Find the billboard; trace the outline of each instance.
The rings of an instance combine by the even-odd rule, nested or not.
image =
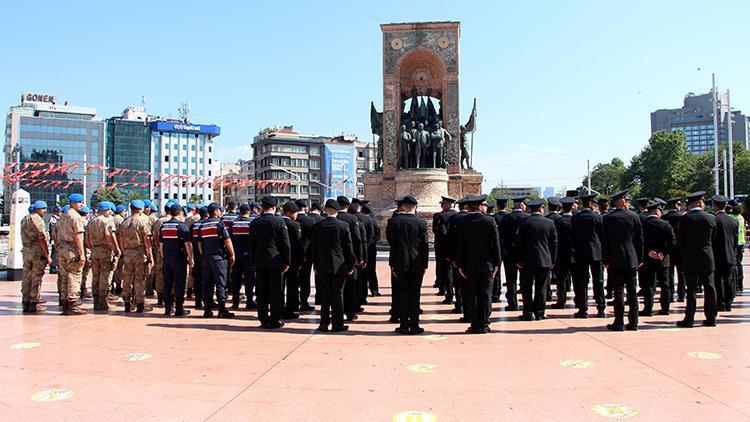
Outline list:
[[[220,127],[215,125],[201,125],[189,123],[175,122],[156,121],[150,123],[151,131],[174,132],[181,132],[205,134],[211,136],[220,135]]]
[[[325,199],[334,199],[338,196],[343,195],[349,197],[355,197],[357,193],[356,186],[356,150],[353,145],[325,144],[323,153],[322,174],[323,182],[332,188],[322,186]]]

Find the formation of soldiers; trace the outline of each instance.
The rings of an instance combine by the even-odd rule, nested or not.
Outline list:
[[[194,300],[193,309],[203,311],[203,317],[232,318],[244,300],[246,310],[256,310],[262,328],[275,329],[315,308],[310,303],[312,280],[315,286],[314,303],[320,306],[320,331],[346,331],[367,302],[368,293],[380,297],[376,267],[376,246],[381,232],[367,201],[340,196],[323,204],[301,200],[287,202],[281,208],[273,196],[246,204],[228,203],[226,209],[215,203],[184,207],[173,201],[165,204],[163,217],[149,201],[133,200],[126,206],[100,201],[95,214],[83,204],[83,195],[71,194],[67,206],[55,209],[48,226],[52,247],[48,246],[44,217],[48,206],[42,201],[35,202],[22,222],[24,267],[22,302],[24,314],[41,310],[40,282],[48,264],[58,275],[59,305],[64,315],[83,315],[82,300],[93,297],[94,312],[108,312],[112,305],[122,301],[125,313],[152,311],[145,298],[155,296],[165,316],[188,316],[184,300]],[[571,290],[577,318],[589,318],[589,287],[591,283],[597,318],[606,318],[607,299],[613,299],[615,321],[606,327],[612,330],[637,330],[639,317],[652,317],[657,288],[661,315],[669,315],[671,302],[688,300],[684,319],[677,325],[693,327],[697,293],[703,292],[705,326],[715,326],[718,312],[730,312],[736,291],[742,288],[741,258],[745,232],[739,205],[722,196],[711,197],[714,214],[705,211],[704,191],[688,195],[684,210],[681,199],[638,198],[639,212],[631,211],[628,191],[617,192],[608,200],[570,192],[566,198],[528,201],[524,198],[501,198],[489,203],[486,195],[468,196],[457,201],[443,197],[442,212],[433,215],[432,230],[435,236],[436,288],[472,334],[489,333],[492,303],[498,303],[505,285],[506,311],[520,311],[519,320],[544,320],[546,306],[564,310]],[[427,223],[417,215],[418,199],[408,196],[397,198],[396,209],[386,225],[392,288],[390,322],[399,324],[396,333],[416,335],[425,331],[419,326],[421,289],[429,258]],[[638,295],[643,296],[643,307],[639,310]],[[628,306],[628,320],[625,324],[625,302]],[[512,202],[512,212],[504,211]]]

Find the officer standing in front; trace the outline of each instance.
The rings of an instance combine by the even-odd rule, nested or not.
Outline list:
[[[543,215],[544,200],[539,199],[527,203],[531,212],[529,216],[523,220],[519,229],[515,247],[516,259],[517,266],[520,270],[523,305],[523,312],[519,319],[525,321],[531,321],[535,318],[539,320],[545,319],[545,311],[547,287],[557,252],[557,235],[553,221]]]
[[[160,252],[163,258],[162,272],[164,303],[164,315],[170,316],[173,305],[175,310],[174,315],[178,317],[188,315],[190,311],[184,309],[185,291],[187,279],[187,269],[194,264],[193,259],[190,231],[185,223],[181,222],[178,218],[181,212],[180,204],[172,204],[169,210],[170,219],[162,223],[159,231]]]
[[[571,223],[575,255],[576,269],[574,273],[574,302],[578,310],[574,315],[575,318],[588,318],[588,288],[590,276],[593,287],[594,298],[597,308],[597,317],[601,318],[605,317],[606,302],[604,290],[602,270],[602,246],[601,242],[602,216],[594,212],[596,205],[595,199],[596,195],[581,196],[582,208],[578,213],[573,213]]]
[[[343,288],[346,277],[352,274],[356,261],[353,251],[349,227],[347,223],[336,218],[341,206],[335,201],[330,199],[325,202],[326,217],[313,225],[311,241],[308,251],[308,259],[313,264],[317,285],[316,295],[320,300],[320,323],[317,330],[327,332],[332,322],[332,331],[337,332],[347,331],[349,327],[344,324],[343,299]]]
[[[227,292],[227,279],[229,270],[235,262],[235,256],[232,241],[224,223],[219,220],[221,213],[219,204],[211,203],[207,208],[208,217],[199,227],[199,249],[201,256],[201,274],[203,285],[203,295],[204,309],[203,318],[209,318],[213,316],[210,304],[212,300],[212,293],[215,287],[218,304],[218,318],[233,318],[234,314],[226,310]]]
[[[704,211],[705,205],[704,198],[705,192],[699,191],[688,195],[686,205],[687,213],[680,218],[679,243],[681,248],[687,289],[687,300],[684,319],[676,324],[683,328],[693,328],[696,307],[696,290],[699,285],[703,285],[705,319],[703,325],[712,327],[716,325],[717,309],[717,297],[714,281],[715,261],[713,243],[717,236],[717,224],[714,216]]]
[[[638,315],[646,317],[653,315],[653,305],[656,287],[660,286],[661,291],[660,298],[660,315],[669,315],[669,309],[672,298],[672,290],[668,275],[670,264],[670,256],[676,245],[676,240],[674,232],[670,224],[665,220],[661,219],[661,202],[652,200],[647,206],[648,216],[643,222],[644,252],[644,257],[642,269],[644,296],[644,308]]]
[[[253,220],[250,226],[249,249],[252,256],[256,271],[256,290],[258,306],[258,317],[262,328],[269,329],[281,328],[284,324],[280,321],[283,303],[282,295],[283,289],[283,275],[289,270],[291,261],[291,249],[287,227],[282,218],[275,215],[276,209],[278,204],[275,198],[268,196],[261,199],[262,215]]]
[[[52,262],[47,243],[47,235],[43,218],[46,213],[47,205],[44,201],[36,201],[32,204],[33,212],[23,218],[21,222],[21,231],[23,266],[23,277],[21,286],[22,300],[22,313],[37,313],[37,306],[41,301],[40,290],[46,267]]]
[[[420,295],[423,278],[428,265],[429,255],[426,223],[420,218],[416,216],[417,200],[411,196],[405,196],[401,202],[404,211],[397,217],[391,220],[386,228],[386,237],[390,246],[389,263],[391,270],[399,280],[398,286],[400,299],[399,310],[400,325],[395,331],[400,334],[419,334],[425,331],[419,325]]]
[[[638,299],[636,293],[636,271],[642,265],[643,247],[643,237],[642,228],[639,216],[628,209],[630,198],[626,189],[612,195],[611,200],[615,209],[611,212],[604,216],[602,224],[602,262],[607,272],[609,282],[613,285],[615,322],[607,325],[607,329],[615,331],[622,331],[626,329],[636,332],[638,323]],[[624,327],[624,313],[623,288],[627,291],[628,313],[628,324]]]
[[[84,221],[79,212],[83,206],[84,197],[80,194],[71,194],[68,198],[70,202],[68,211],[61,216],[57,224],[57,233],[56,240],[60,242],[60,248],[58,257],[60,266],[61,285],[60,289],[63,308],[62,315],[83,315],[87,312],[80,308],[79,296],[81,291],[82,271],[85,261],[84,238]]]
[[[716,224],[716,237],[712,244],[714,253],[715,267],[715,282],[717,294],[718,312],[726,312],[731,311],[731,307],[735,296],[735,268],[736,258],[735,254],[738,246],[738,236],[739,226],[738,221],[730,216],[725,210],[727,204],[729,200],[725,196],[717,195],[712,196],[712,203]]]

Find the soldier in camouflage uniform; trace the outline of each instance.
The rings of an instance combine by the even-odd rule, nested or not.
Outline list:
[[[144,200],[144,206],[143,213],[148,219],[149,226],[148,229],[149,237],[152,247],[152,257],[154,257],[153,249],[156,243],[152,235],[152,228],[158,219],[156,213],[158,209],[154,210],[152,202],[148,200]],[[154,295],[155,275],[156,277],[155,266],[153,263],[150,267],[146,269],[147,278],[145,294],[146,297],[153,297]]]
[[[91,273],[91,251],[86,240],[86,235],[84,232],[84,239],[85,261],[82,272],[81,291],[81,298],[87,299],[92,297],[91,292],[87,287],[88,286]],[[84,227],[88,224],[91,219],[91,211],[88,207],[84,205],[81,210],[80,213],[84,221]]]
[[[112,289],[114,294],[118,295],[122,293],[122,267],[124,261],[121,256],[117,263],[113,278],[113,287]],[[115,210],[114,218],[115,228],[115,233],[117,231],[127,215],[127,207],[124,205],[118,205]]]
[[[86,242],[91,250],[92,286],[92,291],[94,299],[94,311],[108,312],[109,308],[107,300],[110,292],[112,275],[120,254],[120,250],[116,240],[114,219],[110,216],[110,212],[115,206],[109,202],[103,201],[98,204],[99,215],[88,223],[86,227]]]
[[[83,205],[83,196],[78,193],[69,195],[70,207],[60,218],[56,227],[57,232],[56,239],[60,244],[58,255],[61,279],[60,287],[63,315],[83,315],[87,312],[80,308],[79,296],[81,289],[82,269],[85,262],[84,239],[84,219],[79,213]]]
[[[125,306],[125,312],[130,312],[132,304],[136,303],[136,313],[152,309],[145,306],[145,292],[147,277],[149,273],[149,268],[153,262],[151,243],[149,236],[150,232],[150,225],[148,217],[142,213],[144,202],[140,200],[133,200],[131,204],[131,216],[124,220],[119,229],[120,248],[123,252],[123,299]]]
[[[46,212],[47,204],[43,201],[36,201],[32,206],[33,212],[22,219],[21,224],[21,229],[23,264],[22,297],[22,309],[24,313],[36,313],[37,305],[40,301],[40,289],[46,266],[51,263],[51,259],[47,244],[45,225],[43,218]]]
[[[163,270],[163,255],[160,247],[159,246],[159,237],[161,228],[164,222],[168,221],[172,218],[169,214],[169,209],[176,202],[170,201],[165,206],[165,215],[155,220],[151,227],[152,251],[154,259],[154,264],[152,272],[155,280],[155,287],[157,295],[157,306],[160,307],[164,305],[164,296],[163,287],[164,283]]]

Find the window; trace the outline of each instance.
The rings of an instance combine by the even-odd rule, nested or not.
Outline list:
[[[208,162],[209,165],[212,164],[212,159],[210,158],[209,157]],[[203,158],[202,159],[201,157],[200,162],[203,163]]]
[[[182,199],[185,200],[187,199],[187,195],[186,194],[182,194]]]
[[[211,201],[212,200],[212,196],[209,192],[208,196],[208,200]]]
[[[209,177],[212,176],[212,171],[210,170],[208,170],[208,175]]]
[[[178,194],[176,193],[174,194],[173,195],[173,199],[176,199],[174,200],[178,199]]]
[[[191,144],[191,149],[192,151],[196,151],[196,146],[194,143],[192,146]]]
[[[187,162],[187,157],[182,157],[182,162],[185,163]]]
[[[365,151],[363,150],[358,150],[358,157],[361,158],[365,158]]]
[[[320,150],[318,147],[312,146],[310,148],[309,155],[312,156],[320,156]]]
[[[187,144],[182,144],[182,148],[185,152],[187,149]]]
[[[164,158],[164,162],[169,162],[169,155],[165,155]]]
[[[313,159],[309,161],[309,167],[313,169],[320,169],[320,160],[318,159]]]
[[[164,193],[164,199],[168,199],[169,198],[169,194],[168,193]]]
[[[320,187],[317,185],[312,185],[314,186],[310,186],[310,192],[313,194],[319,194],[320,192]]]
[[[196,157],[191,157],[191,163],[196,163]]]
[[[209,153],[212,152],[212,146],[209,145],[208,150]]]

